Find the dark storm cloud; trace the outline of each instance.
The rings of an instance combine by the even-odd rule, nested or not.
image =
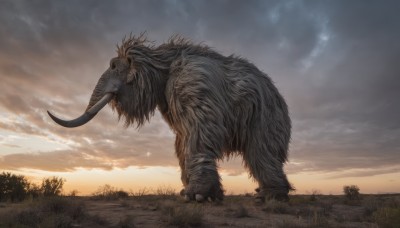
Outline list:
[[[3,1],[0,10],[0,73],[2,82],[0,86],[0,107],[12,115],[22,117],[25,121],[0,123],[0,128],[5,130],[46,137],[50,140],[70,140],[76,143],[69,150],[31,154],[17,154],[5,155],[0,163],[1,168],[15,168],[30,167],[54,170],[44,164],[56,161],[67,153],[72,162],[60,166],[62,170],[71,170],[78,167],[99,168],[125,167],[131,165],[176,165],[173,150],[174,137],[159,116],[154,117],[151,124],[138,131],[117,126],[116,116],[109,111],[104,111],[88,125],[78,129],[64,129],[54,125],[44,113],[47,108],[67,117],[77,116],[85,107],[91,91],[100,75],[107,67],[109,59],[115,56],[115,45],[126,34],[147,31],[150,38],[158,44],[168,39],[172,34],[179,33],[191,38],[196,42],[204,42],[227,55],[234,53],[247,58],[272,77],[288,102],[294,125],[290,157],[293,162],[286,167],[290,173],[313,171],[330,172],[352,169],[368,169],[344,174],[357,176],[368,175],[372,172],[385,173],[397,172],[400,161],[400,106],[398,100],[400,96],[400,26],[398,12],[400,4],[396,1],[253,1],[172,1]],[[241,165],[236,161],[226,167],[229,174],[236,175],[233,167]],[[78,163],[79,158],[85,155],[91,158],[90,162]]]
[[[398,100],[400,96],[400,68],[397,63],[400,56],[400,46],[397,41],[400,37],[399,17],[396,11],[399,7],[399,2],[388,1],[383,4],[373,1],[366,3],[350,2],[345,5],[329,2],[315,6],[319,12],[325,14],[328,20],[326,25],[330,37],[324,51],[315,62],[314,66],[301,79],[309,81],[309,85],[303,85],[302,94],[309,105],[293,110],[295,121],[295,135],[294,140],[299,148],[293,148],[298,155],[299,160],[306,161],[311,164],[314,170],[340,170],[354,168],[373,168],[387,172],[395,172],[384,167],[397,166],[400,162],[399,121],[400,110]],[[360,175],[355,171],[354,176]]]

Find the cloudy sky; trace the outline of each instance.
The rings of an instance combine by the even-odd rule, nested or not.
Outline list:
[[[117,114],[107,107],[87,125],[74,129],[67,129],[52,123],[45,110],[50,110],[64,118],[72,118],[81,114],[99,77],[109,65],[109,60],[116,56],[115,47],[126,34],[147,31],[148,37],[159,45],[174,34],[180,34],[197,42],[203,42],[225,55],[236,54],[248,59],[271,77],[287,101],[293,122],[293,135],[290,150],[290,161],[286,166],[289,179],[301,194],[316,188],[325,193],[340,193],[344,184],[358,184],[364,193],[400,192],[400,21],[398,1],[180,1],[31,1],[9,0],[0,3],[0,170],[24,174],[35,180],[54,175],[67,178],[66,190],[76,189],[86,195],[101,185],[108,184],[127,189],[167,185],[180,189],[179,171],[173,148],[174,136],[158,113],[142,129],[124,128],[123,123],[118,123]],[[240,193],[253,191],[255,185],[248,177],[239,157],[220,164],[226,191]]]

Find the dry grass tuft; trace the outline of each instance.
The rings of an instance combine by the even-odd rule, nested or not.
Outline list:
[[[147,195],[149,195],[151,191],[151,189],[149,188],[143,187],[145,188],[141,188],[139,189],[135,192],[130,192],[130,195],[136,197],[141,197]]]
[[[328,220],[328,217],[320,210],[314,209],[312,213],[312,215],[309,219],[309,222],[308,227],[330,227]]]
[[[372,216],[374,220],[379,226],[379,227],[396,228],[400,227],[400,208],[380,208],[372,214]]]
[[[161,210],[162,214],[167,225],[170,225],[180,227],[198,227],[203,225],[204,212],[200,205],[190,204],[180,205],[182,204],[175,205],[171,203],[162,205]]]
[[[244,206],[240,204],[239,206],[230,206],[229,208],[225,209],[226,213],[227,216],[229,217],[238,218],[242,218],[251,217],[247,208]]]
[[[249,214],[248,210],[242,205],[240,205],[237,209],[234,214],[234,217],[239,218],[252,217]]]

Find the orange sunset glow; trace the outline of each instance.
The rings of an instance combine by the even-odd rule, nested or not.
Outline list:
[[[157,111],[150,121],[140,128],[125,127],[123,121],[118,122],[118,115],[107,106],[92,120],[84,126],[68,129],[55,124],[45,112],[50,110],[62,118],[69,119],[77,117],[85,110],[92,92],[101,74],[108,68],[110,59],[117,55],[115,46],[127,35],[146,31],[148,38],[157,46],[176,33],[197,43],[203,42],[224,55],[234,54],[247,59],[270,76],[288,104],[293,125],[288,164],[284,165],[289,180],[296,189],[295,194],[302,194],[317,190],[325,194],[342,194],[343,185],[358,184],[362,193],[400,193],[400,66],[400,28],[389,15],[396,15],[396,10],[376,2],[365,6],[368,10],[358,10],[357,4],[334,1],[324,5],[307,1],[255,1],[253,5],[243,1],[233,1],[228,4],[218,1],[4,1],[0,9],[0,171],[22,174],[37,184],[45,177],[56,176],[65,178],[64,192],[78,191],[78,195],[89,195],[105,184],[133,192],[144,188],[155,189],[161,186],[170,186],[178,192],[182,187],[178,162],[174,150],[175,135]],[[239,155],[219,162],[219,168],[226,194],[253,193],[257,185],[249,176]]]

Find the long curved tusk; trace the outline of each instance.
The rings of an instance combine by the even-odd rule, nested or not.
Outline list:
[[[48,115],[57,123],[62,126],[70,128],[77,127],[87,123],[112,99],[113,95],[112,93],[107,93],[94,105],[78,118],[71,120],[68,121],[60,119],[52,114],[51,112],[47,111]]]

